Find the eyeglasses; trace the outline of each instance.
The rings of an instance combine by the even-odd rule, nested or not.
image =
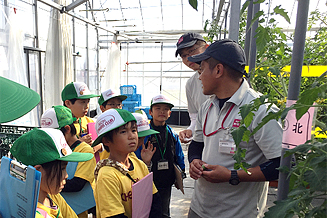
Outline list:
[[[181,55],[180,55],[182,59],[189,57],[193,55],[195,55],[195,51],[200,48],[206,46],[204,45],[200,46],[198,46],[198,47],[188,51],[188,52]]]
[[[109,103],[107,104],[106,105],[106,106],[110,106],[112,108],[119,108],[123,106],[123,104],[119,103],[120,104]]]

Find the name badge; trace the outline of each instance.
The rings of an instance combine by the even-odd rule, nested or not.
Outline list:
[[[165,170],[169,169],[168,160],[159,160],[158,163],[158,170]]]
[[[230,139],[219,139],[219,152],[221,153],[230,154],[234,154],[236,149],[236,144],[235,146],[234,140],[229,138]]]

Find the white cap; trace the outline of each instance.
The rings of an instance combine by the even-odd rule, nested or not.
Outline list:
[[[101,93],[101,95],[99,99],[98,100],[99,105],[101,105],[108,100],[115,97],[119,98],[122,102],[124,100],[128,97],[125,95],[120,95],[118,91],[111,89],[109,89]]]
[[[137,121],[138,138],[139,137],[144,137],[150,135],[160,133],[156,131],[151,129],[150,128],[147,116],[145,112],[141,110],[138,110],[134,113],[132,113]]]
[[[158,95],[152,98],[150,106],[151,107],[156,104],[167,104],[171,107],[170,108],[174,107],[174,106],[167,97],[161,94],[159,95]]]

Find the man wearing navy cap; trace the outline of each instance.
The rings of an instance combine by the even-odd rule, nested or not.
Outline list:
[[[186,33],[180,37],[176,45],[177,48],[175,54],[176,58],[179,54],[184,64],[192,70],[196,71],[191,78],[187,81],[186,86],[186,92],[188,108],[189,115],[191,122],[190,126],[187,129],[180,132],[179,135],[180,140],[184,143],[189,142],[193,134],[195,126],[195,123],[198,111],[203,102],[204,102],[209,98],[202,93],[202,87],[201,83],[199,79],[199,74],[198,72],[200,68],[199,64],[189,61],[187,57],[194,55],[199,54],[205,51],[208,46],[203,38],[200,34],[196,33]]]
[[[247,82],[243,77],[247,74],[244,69],[246,63],[243,49],[236,42],[226,39],[214,42],[203,53],[189,57],[190,61],[200,64],[201,72],[200,77],[203,87],[203,94],[212,96],[201,106],[198,115],[193,140],[189,146],[188,157],[190,165],[190,176],[196,180],[188,218],[208,218],[215,217],[252,218],[262,216],[267,197],[268,181],[278,179],[278,169],[280,160],[282,139],[282,124],[272,119],[250,138],[249,143],[242,141],[239,146],[247,150],[245,159],[251,166],[248,170],[251,175],[240,169],[234,170],[235,161],[233,157],[236,147],[231,134],[231,129],[239,128],[241,117],[239,113],[240,107],[250,102],[261,95],[250,88]],[[268,105],[262,105],[255,113],[253,120],[248,129],[252,132],[270,111],[276,112],[278,109],[275,105],[268,109]]]

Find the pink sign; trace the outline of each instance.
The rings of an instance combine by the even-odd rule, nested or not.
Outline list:
[[[298,120],[296,118],[296,111],[294,110],[290,110],[285,118],[282,145],[283,148],[290,149],[294,148],[299,145],[304,144],[306,141],[311,139],[312,121],[313,121],[314,111],[314,107],[310,107],[308,111]],[[294,100],[287,100],[286,106],[288,107],[296,103],[296,101]]]
[[[132,185],[132,218],[148,218],[150,213],[152,203],[153,191],[153,173],[151,172],[136,183]]]

